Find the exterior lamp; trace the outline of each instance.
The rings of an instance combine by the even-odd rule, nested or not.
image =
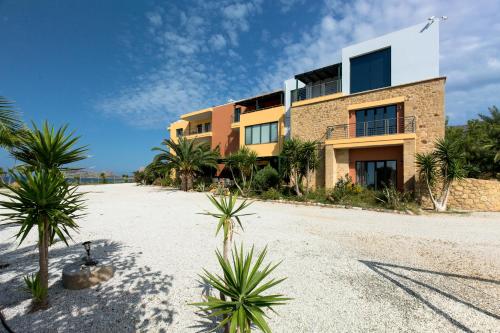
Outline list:
[[[97,263],[97,261],[91,258],[90,253],[90,249],[91,241],[87,241],[83,243],[82,244],[86,252],[86,256],[84,259],[85,265],[88,266],[95,266]]]

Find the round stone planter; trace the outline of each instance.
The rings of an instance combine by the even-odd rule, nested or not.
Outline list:
[[[88,288],[110,279],[114,274],[114,269],[112,265],[108,263],[103,263],[99,262],[96,266],[86,266],[81,262],[77,262],[66,265],[63,269],[62,276],[63,287],[72,290],[76,290]]]

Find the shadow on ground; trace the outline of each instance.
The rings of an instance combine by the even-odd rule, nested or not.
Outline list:
[[[430,270],[386,263],[372,261],[358,260],[376,273],[402,290],[407,294],[422,303],[457,328],[466,332],[474,332],[468,322],[472,323],[477,319],[494,323],[500,320],[500,309],[498,301],[500,294],[500,281],[496,280]],[[457,312],[457,308],[465,309],[465,312]]]
[[[61,279],[62,266],[83,257],[84,252],[81,244],[53,248],[49,250],[50,280],[49,295],[50,309],[27,314],[29,295],[23,291],[23,276],[38,271],[38,254],[35,246],[25,246],[3,254],[4,260],[8,260],[10,266],[0,271],[2,282],[0,289],[0,303],[4,308],[6,314],[9,308],[18,306],[24,310],[8,319],[9,325],[17,332],[44,332],[48,331],[77,332],[94,332],[111,331],[124,332],[147,331],[166,332],[168,325],[172,323],[175,313],[168,300],[169,291],[172,286],[173,277],[138,264],[137,259],[141,253],[127,253],[119,243],[103,240],[93,241],[92,252],[96,258],[110,258],[115,268],[115,275],[111,280],[91,288],[77,291],[63,289]]]

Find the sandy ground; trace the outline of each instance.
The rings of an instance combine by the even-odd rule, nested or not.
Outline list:
[[[285,259],[276,272],[275,277],[289,277],[275,290],[295,299],[287,305],[277,308],[278,314],[271,314],[269,321],[274,332],[402,332],[500,332],[500,214],[493,214],[408,216],[348,209],[337,209],[256,202],[247,210],[256,214],[244,219],[245,231],[236,235],[236,242],[261,248],[268,244],[270,261]],[[37,254],[34,236],[19,247],[13,238],[17,227],[0,227],[0,261],[11,263],[8,268],[0,270],[0,302],[9,323],[18,332],[197,332],[213,328],[211,322],[195,314],[189,303],[199,301],[206,288],[196,275],[204,268],[217,272],[214,251],[222,242],[221,237],[215,237],[215,220],[197,213],[212,208],[204,194],[179,192],[152,187],[139,187],[132,184],[86,186],[88,202],[87,216],[80,221],[81,231],[74,236],[74,243],[67,247],[59,243],[50,248],[50,308],[44,312],[28,313],[29,295],[22,291],[22,276],[37,271]],[[87,290],[71,291],[63,289],[60,277],[63,266],[82,256],[83,249],[80,242],[92,239],[97,257],[110,257],[118,271],[112,280]]]

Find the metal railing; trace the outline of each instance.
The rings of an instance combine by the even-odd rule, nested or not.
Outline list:
[[[232,114],[231,117],[231,123],[238,123],[240,122],[241,114],[240,114],[235,117],[235,114]]]
[[[414,115],[409,117],[403,117],[377,120],[336,125],[327,127],[326,135],[327,139],[344,139],[369,136],[382,135],[387,135],[403,133],[414,133],[416,129],[416,123]]]
[[[341,92],[341,79],[337,79],[329,81],[313,85],[306,85],[305,87],[296,89],[291,91],[292,102],[294,102],[308,99],[327,95],[336,93]]]
[[[191,135],[200,134],[204,133],[211,132],[211,126],[208,128],[203,127],[201,130],[196,129],[198,128],[187,130],[184,135]]]

